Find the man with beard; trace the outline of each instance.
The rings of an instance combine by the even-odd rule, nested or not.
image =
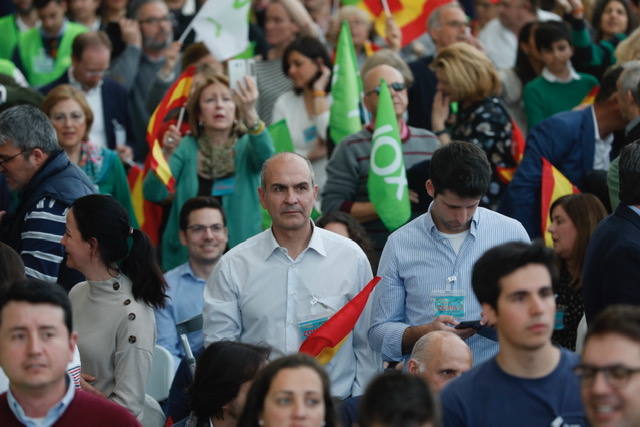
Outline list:
[[[157,343],[170,351],[179,363],[184,354],[176,326],[189,321],[203,311],[203,293],[206,282],[226,248],[228,237],[224,214],[221,206],[215,198],[206,196],[190,198],[181,208],[179,224],[180,228],[179,236],[182,244],[188,252],[189,257],[187,262],[167,272],[165,276],[168,286],[167,292],[168,298],[165,307],[155,310],[156,319]],[[189,344],[194,352],[202,350],[203,344],[202,329],[188,333]]]
[[[129,108],[133,125],[134,153],[135,160],[141,162],[145,160],[148,149],[145,139],[146,129],[150,114],[155,105],[148,109],[146,103],[148,94],[157,76],[167,81],[172,81],[175,77],[175,66],[181,44],[177,42],[172,43],[173,38],[172,21],[171,15],[167,6],[163,0],[141,0],[134,4],[132,16],[136,21],[123,34],[123,38],[127,44],[126,49],[112,63],[109,74],[113,78],[125,86],[129,92]]]
[[[551,342],[556,310],[554,287],[558,286],[559,275],[553,250],[541,246],[518,242],[512,242],[495,247],[486,252],[474,265],[472,276],[473,289],[488,323],[495,326],[498,334],[499,350],[497,356],[467,372],[446,386],[441,394],[443,407],[443,423],[445,427],[458,426],[535,426],[574,427],[587,425],[579,393],[579,381],[573,370],[578,363],[578,356],[570,351],[556,347]]]

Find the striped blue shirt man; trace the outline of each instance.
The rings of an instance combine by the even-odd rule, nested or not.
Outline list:
[[[486,250],[503,243],[511,241],[529,242],[529,238],[523,226],[515,220],[484,208],[477,207],[479,196],[474,206],[473,199],[460,198],[446,189],[443,194],[437,194],[427,212],[394,232],[389,238],[383,251],[378,272],[382,279],[374,292],[372,325],[369,330],[369,341],[373,349],[381,352],[384,360],[399,361],[411,350],[403,351],[403,337],[409,327],[425,326],[446,329],[437,319],[439,315],[450,315],[458,321],[481,319],[481,308],[471,288],[471,276],[473,264]],[[475,364],[483,362],[497,353],[498,343],[475,334],[468,338],[467,342],[472,350]],[[467,214],[472,218],[469,223],[457,221],[458,215],[446,215],[457,208],[452,201],[466,201]],[[430,180],[426,185],[429,191]]]

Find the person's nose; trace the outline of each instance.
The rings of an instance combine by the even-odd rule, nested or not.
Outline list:
[[[307,409],[305,403],[303,399],[296,399],[293,406],[293,413],[292,411],[293,418],[298,419],[304,419],[306,415],[307,411]]]
[[[39,338],[36,333],[35,335],[31,335],[28,339],[28,348],[29,354],[40,354],[42,351],[42,343],[40,338]]]

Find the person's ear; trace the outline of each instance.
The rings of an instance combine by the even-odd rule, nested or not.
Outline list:
[[[267,209],[266,202],[266,192],[265,188],[262,185],[258,187],[258,189],[259,197],[261,206],[266,210]]]
[[[30,155],[30,159],[32,159],[36,166],[39,167],[43,164],[45,163],[48,158],[48,154],[47,154],[40,148],[34,148],[33,150],[32,148]]]
[[[487,321],[487,325],[491,326],[496,324],[498,319],[497,310],[497,309],[491,306],[491,305],[487,303],[483,303],[481,304],[482,308],[482,312]],[[497,300],[496,302],[496,307],[497,305]]]
[[[186,231],[182,230],[180,230],[179,233],[179,239],[182,246],[187,246],[187,244]]]
[[[68,362],[68,363],[72,362],[77,344],[78,334],[74,331],[75,332],[70,332],[69,337],[69,344],[70,356]]]
[[[425,184],[425,188],[429,196],[433,199],[435,199],[435,188],[431,179],[428,179]]]

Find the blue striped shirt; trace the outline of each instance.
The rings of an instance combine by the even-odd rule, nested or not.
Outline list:
[[[394,232],[389,238],[383,250],[378,273],[382,278],[374,293],[372,326],[369,330],[369,341],[373,349],[381,352],[384,360],[397,361],[402,359],[402,336],[407,327],[429,323],[437,317],[434,292],[451,291],[464,296],[464,315],[457,320],[479,320],[481,315],[481,307],[472,291],[471,280],[472,268],[475,262],[484,252],[493,247],[511,241],[530,241],[525,229],[518,221],[484,208],[477,208],[472,219],[469,231],[457,255],[448,240],[439,232],[431,218],[431,205],[429,211]],[[467,340],[474,356],[474,363],[485,361],[497,353],[497,343],[475,334]]]
[[[21,235],[21,254],[25,267],[25,274],[30,277],[52,282],[56,282],[65,251],[60,242],[65,231],[66,215],[68,208],[67,204],[50,197],[44,197],[36,204],[35,208],[26,214]]]

